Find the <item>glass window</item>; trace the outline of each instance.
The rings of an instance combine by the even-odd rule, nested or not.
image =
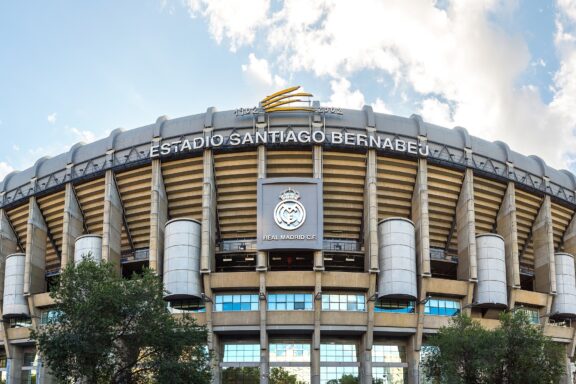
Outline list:
[[[25,367],[31,367],[35,366],[36,353],[34,352],[25,352],[23,355],[23,361],[22,365]]]
[[[401,313],[415,313],[415,301],[397,300],[392,300],[382,299],[375,302],[374,312],[378,312]]]
[[[515,310],[521,311],[525,313],[528,317],[531,323],[534,324],[540,324],[540,320],[539,309],[535,307],[524,306],[520,306],[515,308]]]
[[[426,302],[425,307],[425,314],[431,315],[444,316],[454,316],[460,312],[460,299],[446,298],[434,297]]]
[[[339,383],[354,384],[359,383],[358,372],[358,367],[338,367],[334,366],[328,367],[322,366],[324,367],[320,367],[320,384],[326,384]]]
[[[224,349],[224,355],[223,362],[226,363],[250,362],[254,362],[256,363],[260,362],[260,344],[225,344]]]
[[[10,318],[9,321],[9,327],[12,328],[31,327],[32,325],[31,319],[27,317],[16,317],[14,318]]]
[[[58,311],[54,309],[46,309],[48,310],[43,310],[41,313],[40,321],[41,325],[45,325],[57,322],[58,320],[59,311]]]
[[[260,372],[259,367],[226,367],[222,369],[222,384],[260,384]]]
[[[293,383],[302,384],[310,384],[311,370],[309,366],[275,366],[270,368],[269,384],[289,384]]]
[[[232,295],[216,295],[215,300],[215,311],[255,311],[259,309],[259,298],[258,294],[236,294]]]
[[[403,384],[408,382],[408,373],[406,368],[400,367],[372,367],[372,384]]]
[[[382,363],[406,363],[406,354],[405,347],[397,345],[373,345],[372,354],[372,361]]]
[[[297,293],[299,294],[268,294],[268,310],[272,311],[279,310],[313,310],[313,295],[311,294]]]
[[[320,358],[321,362],[357,362],[356,345],[354,344],[321,344],[320,354]]]
[[[322,293],[322,310],[327,311],[365,311],[365,300],[363,294],[326,294]]]
[[[277,343],[273,344],[270,344],[269,348],[270,350],[270,362],[310,362],[310,344],[286,343]]]
[[[206,311],[204,302],[199,299],[192,299],[188,300],[181,300],[173,301],[169,303],[169,309],[170,313],[174,313],[197,312],[204,312]]]

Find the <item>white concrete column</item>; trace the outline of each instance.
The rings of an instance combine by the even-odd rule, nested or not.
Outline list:
[[[65,189],[65,197],[63,223],[63,232],[62,251],[61,268],[64,268],[74,261],[75,240],[84,233],[84,226],[85,224],[80,205],[74,192],[74,188],[71,183],[67,183]]]
[[[418,170],[412,200],[412,213],[411,218],[415,225],[416,237],[416,244],[418,263],[418,272],[420,276],[431,276],[430,261],[430,247],[428,193],[427,170],[427,160],[423,158],[418,160]]]
[[[118,188],[115,181],[113,170],[107,170],[105,177],[105,192],[104,203],[103,226],[102,255],[103,260],[113,263],[117,272],[120,273],[121,269],[121,241],[123,221],[123,215],[121,199]]]
[[[366,251],[367,265],[368,271],[372,273],[379,273],[378,242],[378,208],[377,185],[377,155],[375,149],[369,149],[367,155],[367,161],[364,200],[364,246]]]
[[[266,178],[267,173],[266,160],[266,148],[263,144],[258,146],[257,163],[257,175],[258,179],[262,179]],[[268,253],[264,251],[257,251],[257,263],[256,270],[263,272],[267,271],[268,267]]]
[[[323,148],[319,145],[315,145],[313,148],[313,177],[315,178],[322,179],[323,169]],[[323,251],[314,251],[314,270],[319,271],[324,271],[324,264]],[[322,194],[323,197],[323,191]]]
[[[47,237],[47,227],[44,219],[35,197],[31,197],[29,201],[29,211],[27,227],[26,250],[24,293],[26,295],[45,292],[46,288],[45,275],[45,264]]]
[[[510,291],[509,298],[509,309],[514,307],[515,290],[521,288],[520,275],[518,236],[515,195],[515,184],[509,181],[508,186],[499,210],[497,217],[497,233],[503,237],[505,244],[506,265],[507,277],[507,283]]]
[[[459,280],[472,281],[477,281],[476,233],[475,224],[474,189],[473,179],[474,178],[472,169],[466,169],[465,176],[462,185],[456,209],[456,223],[458,246],[458,269],[457,274]]]
[[[554,256],[553,225],[552,222],[551,203],[550,196],[545,196],[541,207],[533,225],[532,234],[534,254],[534,266],[535,274],[534,285],[535,291],[545,293],[554,294],[556,290],[555,261]]]
[[[203,156],[203,186],[202,209],[201,248],[201,273],[210,273],[213,268],[216,238],[216,193],[214,175],[214,161],[212,149],[205,149]]]
[[[152,162],[151,208],[150,219],[150,236],[149,259],[149,267],[162,277],[163,269],[164,237],[165,225],[168,220],[168,201],[161,170],[161,161],[155,158]]]

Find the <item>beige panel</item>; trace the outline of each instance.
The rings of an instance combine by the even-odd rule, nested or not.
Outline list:
[[[85,223],[89,233],[102,235],[103,223],[104,202],[105,180],[103,175],[101,177],[85,183],[75,185],[75,189],[78,201],[84,214]]]
[[[496,224],[498,212],[504,195],[506,191],[507,186],[506,184],[494,181],[474,175],[474,198],[476,234],[491,233]]]
[[[7,210],[6,213],[22,246],[24,249],[21,251],[25,252],[26,245],[27,231],[27,224],[29,211],[28,202],[17,207]]]
[[[377,159],[377,173],[378,187],[377,191],[378,197],[378,221],[390,217],[399,217],[410,218],[412,196],[416,179],[417,169],[417,162],[412,160],[408,160],[392,158],[379,155]]]
[[[151,188],[151,166],[148,165],[143,167],[122,172],[116,174],[116,180],[123,205],[127,223],[135,249],[149,247],[150,225],[149,217],[150,213],[151,196],[150,192]],[[123,232],[122,251],[130,249],[128,240],[126,234],[126,228],[123,228]]]
[[[313,177],[313,156],[311,150],[269,150],[267,152],[267,177]]]
[[[63,227],[63,216],[65,196],[65,191],[63,190],[52,194],[41,197],[37,199],[38,205],[41,211],[47,226],[60,253],[62,251]],[[46,270],[49,271],[60,267],[60,260],[52,244],[49,239],[47,239],[46,250]]]
[[[563,235],[564,235],[575,211],[569,208],[554,202],[553,201],[551,205],[552,209],[553,235],[554,237],[554,249],[557,250],[561,243]]]
[[[214,155],[214,161],[217,195],[217,210],[220,228],[221,239],[256,238],[256,217],[257,161],[257,151],[238,153],[219,153]]]
[[[168,198],[168,212],[169,218],[181,218],[185,217],[200,220],[202,219],[202,191],[203,169],[203,160],[202,156],[198,156],[181,160],[162,162],[162,172],[165,187]]]
[[[464,175],[461,171],[450,170],[436,166],[428,165],[428,189],[429,201],[430,223],[430,241],[432,247],[436,247],[445,248],[455,218],[456,208]],[[457,250],[457,233],[453,230],[451,241],[449,248],[456,252]]]
[[[323,155],[324,229],[324,238],[343,238],[359,240],[363,217],[366,158],[365,154],[347,153],[332,151],[324,151]]]
[[[533,253],[532,240],[529,236],[536,217],[542,203],[542,197],[534,195],[516,188],[515,192],[516,202],[516,211],[519,249],[520,253],[527,243],[525,254],[520,254],[519,262],[521,267],[525,267],[531,269],[534,267],[534,258]]]

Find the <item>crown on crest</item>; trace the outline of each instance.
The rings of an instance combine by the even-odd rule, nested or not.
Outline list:
[[[279,198],[282,200],[297,200],[300,198],[300,194],[298,192],[291,188],[287,188],[282,194],[280,194]]]

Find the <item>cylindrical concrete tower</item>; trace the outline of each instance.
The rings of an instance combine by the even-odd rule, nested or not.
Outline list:
[[[505,255],[505,244],[503,238],[495,233],[476,235],[478,273],[477,296],[476,301],[478,306],[489,307],[508,307]]]
[[[202,282],[200,274],[200,255],[201,233],[201,225],[197,220],[183,218],[185,219],[173,219],[166,223],[165,234],[165,244],[163,274],[164,286],[167,293],[163,299],[170,301],[191,298],[202,298]]]
[[[556,253],[555,256],[556,284],[557,292],[554,298],[551,312],[553,316],[566,317],[576,317],[576,277],[574,261],[574,256],[567,253]]]
[[[90,259],[96,262],[100,262],[102,259],[102,237],[99,235],[85,235],[78,237],[75,241],[74,258],[74,262],[76,265],[80,263],[84,257],[90,257]]]
[[[24,253],[16,253],[7,256],[5,264],[5,277],[4,284],[3,307],[3,318],[9,318],[25,316],[29,316],[29,310],[27,301],[24,295],[24,283],[25,261],[26,257]]]
[[[378,276],[378,298],[416,298],[417,294],[416,261],[415,236],[415,229],[414,225],[410,220],[402,218],[389,218],[380,221],[378,225],[379,255],[379,264],[380,272]]]

